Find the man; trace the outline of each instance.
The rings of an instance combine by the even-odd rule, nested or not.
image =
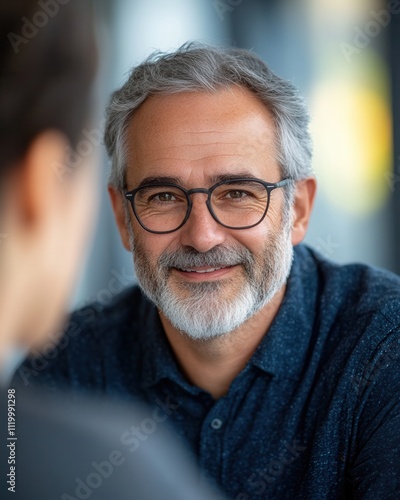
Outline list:
[[[39,392],[25,391],[13,384],[8,390],[9,378],[20,362],[21,353],[49,347],[49,332],[55,331],[63,321],[70,291],[92,221],[96,183],[92,168],[93,158],[83,155],[77,160],[79,145],[87,129],[96,56],[89,2],[74,1],[68,2],[20,0],[16,2],[3,2],[0,8],[0,37],[2,41],[0,53],[0,398],[0,495],[2,499],[68,500],[92,498],[180,500],[212,498],[214,494],[199,485],[198,474],[180,448],[164,433],[170,410],[167,400],[160,400],[157,411],[105,400],[93,401],[81,397],[77,403],[64,393],[48,397]],[[54,356],[54,347],[43,355]],[[68,159],[74,151],[74,166]],[[70,337],[64,337],[60,342],[66,345]]]
[[[169,397],[172,421],[185,442],[189,443],[204,473],[218,482],[229,497],[239,500],[259,498],[396,498],[400,492],[400,278],[362,265],[338,266],[324,260],[317,253],[300,244],[306,233],[317,185],[311,171],[311,144],[306,106],[294,86],[276,75],[253,53],[237,49],[221,49],[190,44],[171,54],[155,54],[132,71],[126,83],[113,94],[108,108],[105,141],[112,163],[109,192],[124,247],[132,251],[139,286],[124,291],[110,306],[99,312],[93,305],[74,313],[71,327],[80,333],[63,352],[40,372],[31,363],[21,368],[19,375],[26,383],[33,381],[79,387],[154,404],[160,398]]]

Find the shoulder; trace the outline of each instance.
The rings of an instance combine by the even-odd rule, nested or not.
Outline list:
[[[68,325],[68,332],[86,332],[91,334],[95,338],[102,336],[104,331],[111,332],[119,331],[124,327],[134,328],[139,325],[153,307],[150,303],[144,296],[138,286],[133,286],[124,290],[117,295],[106,305],[97,301],[87,305],[75,311],[71,316]]]
[[[36,498],[44,499],[55,498],[88,498],[96,488],[100,489],[94,493],[98,499],[123,498],[126,491],[134,491],[133,498],[143,498],[185,500],[192,497],[191,492],[196,489],[196,470],[191,458],[185,450],[181,449],[166,427],[158,426],[155,439],[136,443],[135,438],[129,431],[133,423],[152,419],[153,410],[144,406],[123,403],[115,399],[78,397],[69,392],[59,392],[49,395],[41,391],[25,391],[18,387],[16,394],[18,434],[24,438],[17,443],[17,477],[24,480],[16,483],[14,498],[21,499],[31,498],[33,488]],[[8,413],[6,394],[0,387],[0,410],[2,417]],[[214,498],[205,486],[193,498],[199,499]],[[1,425],[0,436],[5,439],[5,426]],[[127,434],[130,438],[125,445],[121,437]],[[46,481],[38,481],[38,477],[46,477]]]
[[[382,390],[384,383],[396,388],[400,382],[400,277],[388,271],[362,264],[337,265],[314,251],[304,246],[296,250],[297,265],[294,266],[297,278],[310,288],[312,310],[309,314],[312,319],[312,330],[316,335],[312,336],[320,367],[319,380],[323,382],[325,388],[330,387],[332,391],[339,387],[352,401],[356,401],[367,389],[371,392],[372,384]],[[390,391],[385,391],[388,398]]]
[[[389,271],[375,267],[357,263],[342,265],[337,264],[326,258],[314,250],[303,245],[296,247],[295,258],[298,262],[299,274],[304,278],[309,273],[315,275],[318,289],[318,296],[327,312],[343,315],[349,315],[353,318],[364,316],[378,315],[382,321],[396,328],[400,328],[400,277]]]
[[[91,356],[98,350],[107,351],[111,354],[114,350],[116,345],[138,340],[144,323],[155,308],[144,296],[138,286],[132,286],[119,293],[106,305],[97,301],[87,305],[73,312],[66,326],[65,331],[58,344],[64,350],[64,345],[68,347],[67,351],[77,351],[73,354],[78,358],[82,358],[82,355]]]
[[[140,340],[147,320],[154,315],[155,308],[144,296],[136,285],[126,289],[117,295],[106,305],[95,302],[79,309],[72,314],[63,332],[54,335],[37,355],[28,359],[18,370],[14,381],[25,386],[33,383],[54,388],[68,386],[85,387],[89,390],[101,390],[107,379],[106,370],[104,365],[106,356],[112,366],[120,366],[120,359],[126,359],[126,355],[129,351],[131,362],[135,363],[135,356],[140,357]]]

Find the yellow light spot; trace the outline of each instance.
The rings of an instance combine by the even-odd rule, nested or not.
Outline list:
[[[314,166],[320,182],[320,186],[332,203],[348,212],[357,213],[368,213],[374,211],[384,203],[389,191],[388,174],[391,170],[392,158],[391,138],[392,134],[391,118],[389,106],[385,98],[376,90],[364,87],[359,82],[337,81],[317,86],[312,103],[313,116],[312,131],[315,144]]]

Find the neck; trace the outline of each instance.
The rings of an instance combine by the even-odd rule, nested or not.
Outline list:
[[[283,287],[273,298],[270,302],[238,328],[222,337],[206,340],[194,340],[178,331],[160,311],[160,316],[165,332],[180,366],[188,380],[193,384],[207,391],[216,399],[220,398],[227,393],[234,378],[241,372],[267,332],[282,302],[287,287]]]

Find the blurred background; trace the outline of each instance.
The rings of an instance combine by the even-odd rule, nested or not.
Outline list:
[[[115,226],[107,193],[108,162],[99,138],[103,127],[103,110],[112,91],[123,84],[130,69],[156,49],[174,50],[189,39],[255,50],[275,72],[293,82],[306,97],[312,117],[312,133],[314,141],[314,168],[318,183],[317,201],[306,241],[326,257],[341,263],[358,261],[400,272],[400,140],[399,135],[400,107],[400,0],[163,0],[95,0],[98,17],[98,34],[102,52],[102,67],[98,84],[99,110],[90,134],[92,144],[98,149],[101,172],[101,203],[99,220],[71,307],[75,308],[94,300],[106,305],[120,289],[134,281],[131,256],[123,249]]]

